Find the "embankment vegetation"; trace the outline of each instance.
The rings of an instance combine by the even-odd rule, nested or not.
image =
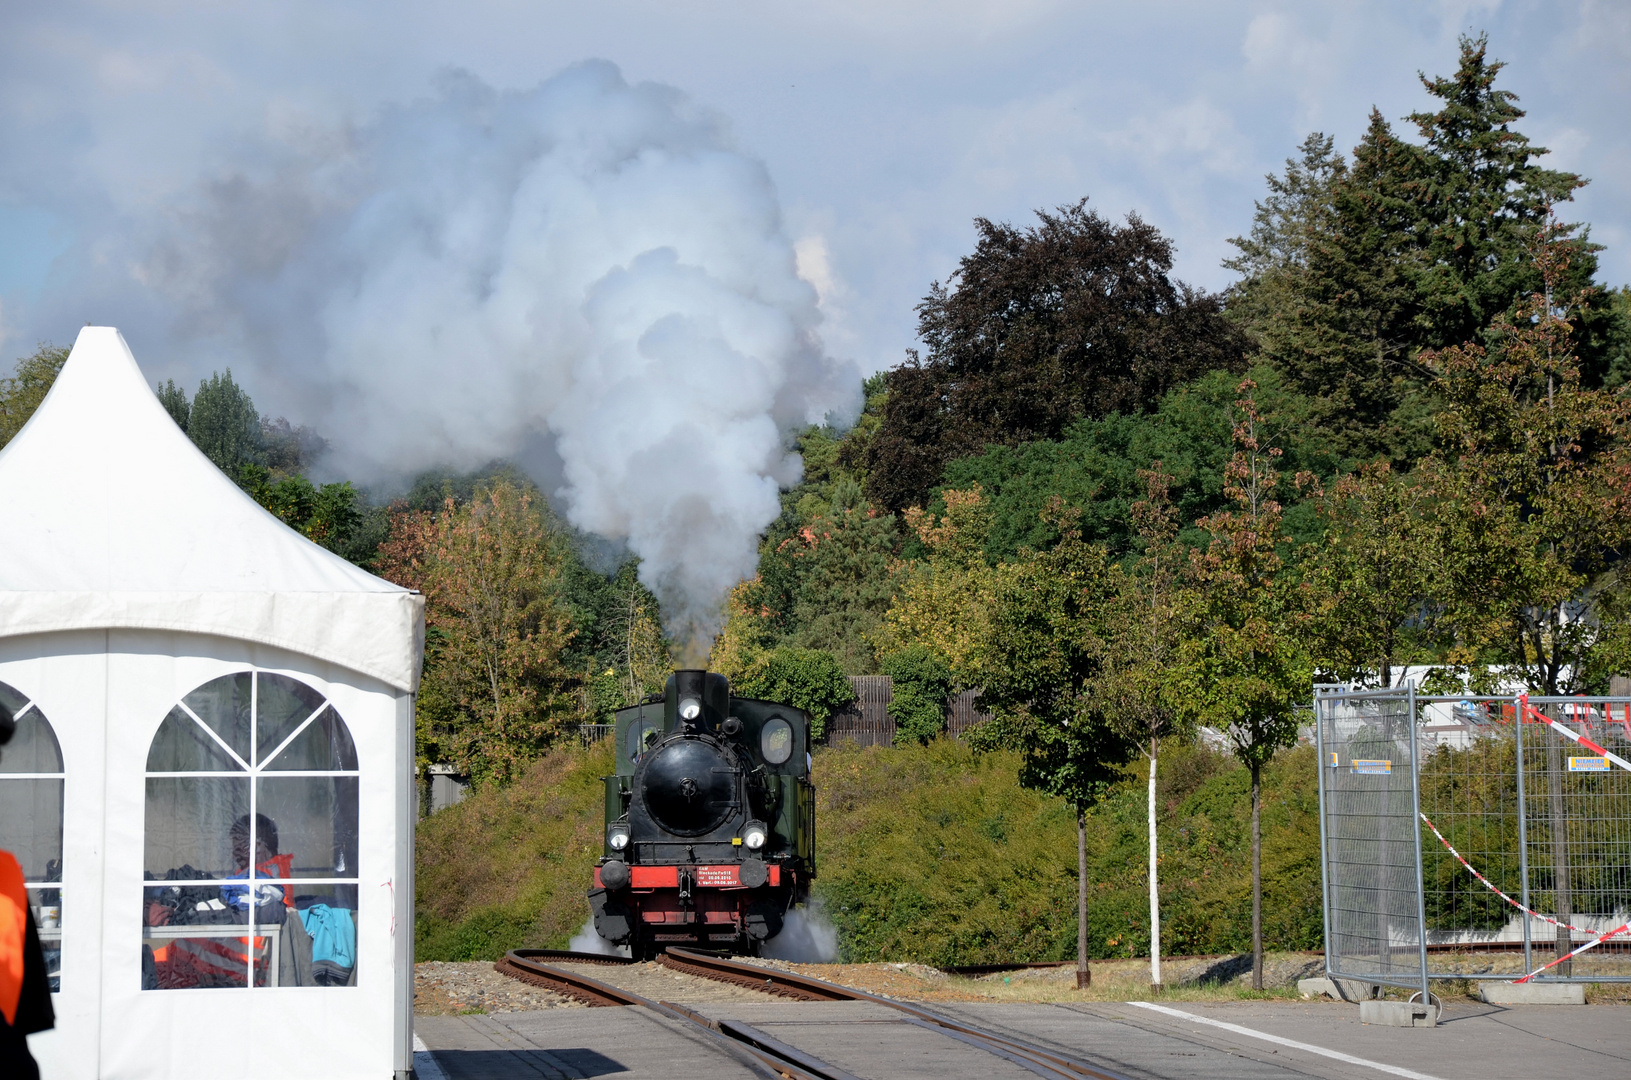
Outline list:
[[[976,755],[966,744],[942,737],[926,745],[861,748],[849,743],[817,751],[819,904],[838,929],[843,960],[915,962],[943,965],[1072,958],[1076,944],[1075,812],[1070,805],[1017,784],[1018,755],[1004,750]],[[418,842],[416,953],[419,960],[493,959],[516,947],[564,947],[589,917],[584,892],[601,845],[601,775],[611,767],[608,743],[589,749],[560,749],[543,758],[511,786],[487,789],[421,823]],[[1193,744],[1164,749],[1157,796],[1162,830],[1163,948],[1174,954],[1236,954],[1250,947],[1248,772],[1230,756]],[[1264,929],[1268,948],[1304,949],[1320,947],[1317,802],[1312,752],[1304,747],[1278,755],[1264,775]],[[1089,814],[1089,942],[1095,958],[1144,956],[1149,946],[1143,764],[1137,764]]]

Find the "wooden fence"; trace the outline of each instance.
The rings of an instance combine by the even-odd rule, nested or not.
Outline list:
[[[829,745],[848,740],[863,745],[892,745],[895,733],[895,724],[886,711],[892,699],[892,680],[887,676],[851,676],[850,681],[856,692],[856,701],[849,707],[833,715],[827,722],[825,740]],[[951,701],[948,713],[948,733],[960,738],[969,726],[989,718],[988,714],[977,712],[973,703],[978,691],[969,690],[958,695]]]

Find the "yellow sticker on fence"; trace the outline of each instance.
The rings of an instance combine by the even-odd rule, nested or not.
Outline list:
[[[1329,753],[1329,761],[1328,763],[1331,768],[1337,768],[1339,765],[1339,757],[1338,752],[1333,751]]]
[[[1352,772],[1366,774],[1391,774],[1391,760],[1355,759],[1351,765]]]
[[[1608,758],[1600,756],[1591,756],[1579,757],[1571,756],[1568,760],[1568,772],[1606,772],[1610,769]]]

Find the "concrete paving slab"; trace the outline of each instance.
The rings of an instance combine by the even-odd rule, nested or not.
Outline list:
[[[1315,1002],[1177,1003],[1170,1008],[1370,1062],[1360,1065],[1127,1006],[1079,1005],[1068,1008],[1100,1017],[1111,1016],[1130,1026],[1222,1048],[1292,1067],[1309,1075],[1333,1078],[1399,1076],[1408,1073],[1438,1078],[1507,1078],[1631,1076],[1631,1006],[1597,1006],[1566,1010],[1538,1007],[1502,1008],[1464,1001],[1448,1004],[1436,1028],[1387,1028],[1361,1024],[1355,1005]]]
[[[1139,1080],[1248,1080],[1317,1077],[1323,1080],[1433,1080],[1631,1077],[1631,1006],[1588,1006],[1564,1010],[1543,1006],[1499,1007],[1467,1002],[1449,1004],[1437,1028],[1387,1028],[1363,1025],[1356,1004],[1275,1001],[1167,1005],[1179,1015],[1116,1003],[1072,1004],[973,1003],[932,1007],[971,1024],[1076,1056]],[[449,1080],[499,1080],[566,1077],[668,1080],[693,1076],[730,1080],[755,1075],[749,1065],[731,1058],[705,1035],[639,1008],[605,1008],[416,1019],[416,1030]],[[705,1005],[711,1017],[737,1019],[867,1080],[890,1078],[1035,1080],[1017,1065],[903,1021],[895,1010],[867,1003],[799,1003],[769,1000]]]
[[[1101,1014],[1089,1011],[1089,1007],[1015,1003],[987,1004],[936,1005],[935,1009],[978,1027],[1072,1055],[1138,1080],[1279,1080],[1324,1075],[1301,1070],[1270,1047],[1256,1047],[1240,1039],[1197,1039],[1187,1028],[1153,1029],[1159,1025],[1139,1024],[1127,1008],[1111,1005]]]
[[[907,1020],[899,1011],[866,1002],[765,1002],[711,1003],[697,1008],[712,1019],[732,1019],[748,1023],[777,1039],[866,1080],[1035,1080],[1034,1074],[1018,1064]]]
[[[627,1080],[666,1080],[694,1076],[734,1080],[761,1077],[761,1073],[725,1053],[705,1034],[641,1008],[622,1007],[458,1016],[416,1017],[415,1030],[447,1080],[574,1080],[606,1076]]]

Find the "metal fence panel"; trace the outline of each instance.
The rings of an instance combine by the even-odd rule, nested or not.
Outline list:
[[[1527,832],[1528,906],[1539,915],[1526,916],[1533,952],[1530,971],[1626,924],[1631,915],[1631,774],[1590,746],[1580,744],[1556,728],[1534,719],[1522,725],[1523,744],[1521,759]],[[1631,703],[1584,699],[1531,699],[1530,706],[1557,725],[1623,759],[1631,759]],[[1541,978],[1566,978],[1578,981],[1631,981],[1631,934],[1622,933],[1542,973]]]
[[[1320,754],[1322,842],[1326,907],[1327,966],[1334,975],[1375,983],[1427,988],[1422,923],[1419,832],[1415,799],[1413,697],[1409,690],[1370,694],[1322,694],[1316,698],[1316,735]]]
[[[1316,736],[1321,752],[1321,830],[1328,966],[1333,974],[1378,983],[1425,986],[1426,978],[1531,978],[1576,981],[1631,981],[1631,698],[1423,697],[1408,689],[1372,693],[1325,687],[1316,693]],[[1473,970],[1456,954],[1509,951]]]
[[[1521,948],[1526,940],[1519,903],[1525,894],[1524,821],[1520,811],[1519,743],[1524,734],[1513,698],[1468,698],[1456,699],[1418,698],[1419,805],[1422,816],[1425,929],[1432,977],[1466,977],[1465,965],[1446,965],[1458,951]],[[1504,971],[1490,978],[1510,978],[1515,972]]]

